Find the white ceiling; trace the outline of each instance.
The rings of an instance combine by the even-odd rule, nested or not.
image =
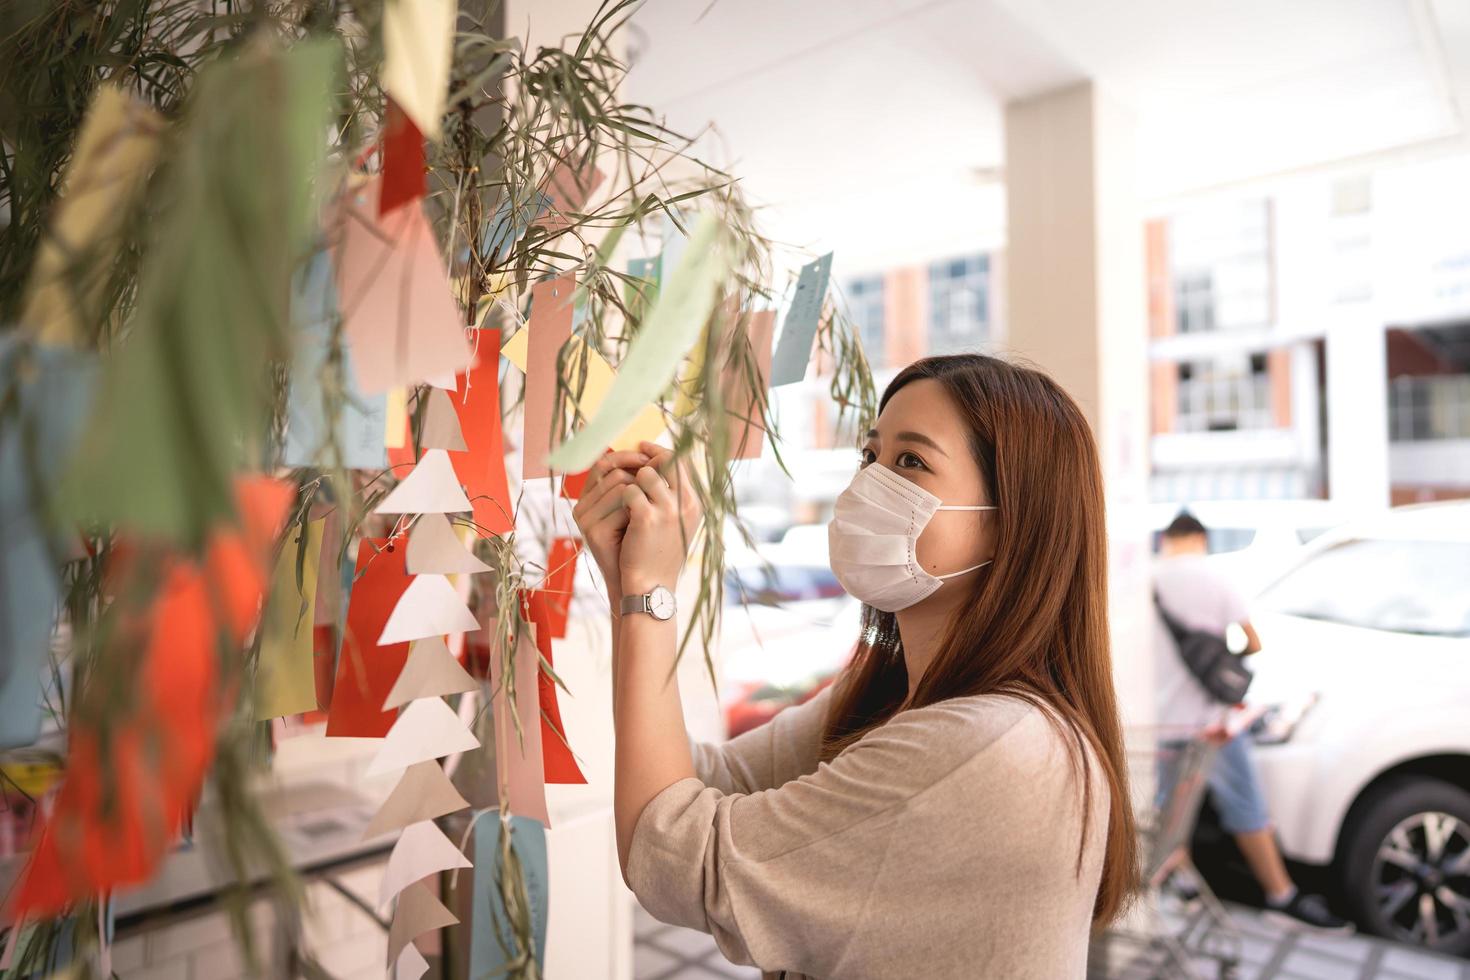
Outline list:
[[[1006,102],[1091,77],[1136,112],[1140,187],[1145,198],[1158,198],[1458,134],[1470,87],[1470,0],[947,0],[648,0],[634,18],[628,93],[688,134],[715,127],[700,145],[707,158],[740,174],[751,198],[767,206],[763,224],[772,235],[813,250],[838,249],[838,266],[848,273],[993,246],[1004,239],[1003,110]]]

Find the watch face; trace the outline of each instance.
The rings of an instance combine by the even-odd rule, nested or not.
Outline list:
[[[675,599],[672,593],[666,588],[662,586],[657,586],[649,593],[648,606],[650,614],[658,620],[668,620],[672,618],[675,612]]]

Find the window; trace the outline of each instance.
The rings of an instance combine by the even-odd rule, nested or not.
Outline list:
[[[840,597],[845,593],[829,566],[770,565],[727,568],[725,579],[725,605],[755,604],[774,605],[799,601]]]
[[[1178,333],[1196,333],[1219,330],[1261,329],[1274,321],[1274,294],[1270,204],[1265,198],[1203,207],[1176,216],[1171,222],[1169,242],[1176,324]]]
[[[1178,412],[1177,427],[1179,431],[1233,431],[1271,428],[1276,424],[1271,411],[1269,378],[1266,372],[1265,355],[1223,355],[1212,359],[1179,363],[1178,368]]]
[[[847,283],[844,292],[848,312],[855,325],[866,356],[871,367],[877,368],[886,365],[885,333],[884,280],[880,275],[853,279]]]
[[[1277,612],[1351,626],[1403,633],[1444,636],[1470,636],[1470,543],[1459,542],[1357,539],[1340,544],[1315,556],[1269,589],[1260,599],[1265,607]]]
[[[1441,375],[1437,376],[1403,376],[1393,379],[1389,388],[1389,428],[1391,441],[1406,442],[1445,439],[1470,439],[1470,375]]]
[[[933,354],[950,353],[979,346],[985,343],[989,336],[989,257],[983,253],[931,263],[929,270],[929,352]]]

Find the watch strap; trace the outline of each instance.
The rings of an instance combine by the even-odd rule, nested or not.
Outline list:
[[[621,614],[642,613],[648,612],[649,594],[640,594],[636,595],[624,596],[621,600],[620,610]]]

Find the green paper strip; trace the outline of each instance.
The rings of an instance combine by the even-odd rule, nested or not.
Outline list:
[[[665,282],[657,300],[634,339],[599,410],[584,428],[549,454],[548,465],[552,470],[571,473],[587,469],[646,406],[658,399],[671,385],[680,362],[696,341],[713,308],[718,284],[730,271],[730,256],[721,243],[722,224],[707,214],[700,218],[679,264]]]

